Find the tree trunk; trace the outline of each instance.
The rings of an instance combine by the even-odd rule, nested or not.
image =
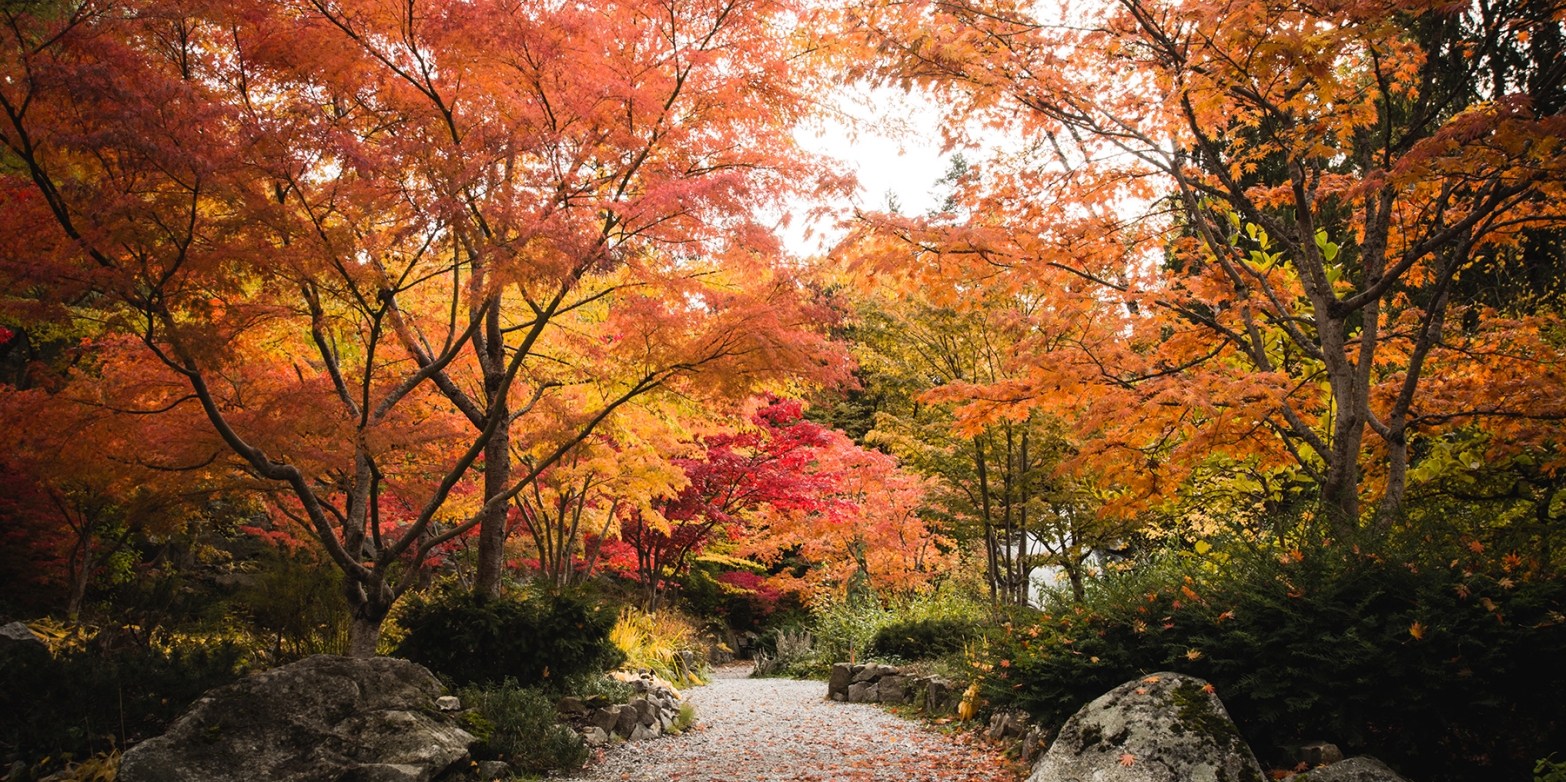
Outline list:
[[[91,536],[90,531],[82,545],[82,556],[76,571],[67,611],[68,616],[73,620],[78,617],[83,606],[93,570],[93,564],[91,552]]]
[[[349,605],[351,622],[350,626],[347,656],[358,658],[375,657],[383,623],[396,598],[381,577],[375,575],[371,584],[364,584],[351,580],[346,583],[344,592]]]
[[[355,615],[351,622],[347,656],[357,658],[369,658],[375,656],[380,637],[382,624],[381,620]]]
[[[1068,565],[1064,567],[1066,571],[1071,585],[1074,601],[1080,604],[1085,602],[1085,586],[1082,576],[1080,563],[1076,565]]]
[[[474,589],[492,595],[499,595],[504,563],[504,548],[509,505],[501,502],[491,509],[480,524],[478,561]],[[486,502],[510,488],[511,472],[509,445],[509,424],[504,418],[485,448],[484,497]],[[504,417],[510,414],[504,399],[490,402],[499,409],[495,413]]]

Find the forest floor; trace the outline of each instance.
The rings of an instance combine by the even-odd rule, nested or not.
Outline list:
[[[620,780],[671,782],[778,782],[801,780],[851,780],[867,782],[917,782],[955,780],[1014,782],[1022,778],[1015,766],[971,733],[947,735],[925,724],[905,720],[871,704],[849,704],[825,700],[825,682],[748,678],[749,667],[725,667],[710,684],[683,693],[698,711],[698,725],[680,735],[612,746],[579,779],[612,782]]]

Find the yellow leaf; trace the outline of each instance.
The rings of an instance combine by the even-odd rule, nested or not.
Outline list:
[[[1425,628],[1419,621],[1415,621],[1410,625],[1409,632],[1410,635],[1417,640],[1423,639]]]

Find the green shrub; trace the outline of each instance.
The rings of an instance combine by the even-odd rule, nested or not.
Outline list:
[[[881,627],[874,637],[870,650],[872,655],[907,660],[927,660],[961,652],[966,644],[982,634],[982,627],[971,618],[942,617],[938,618],[894,621]]]
[[[535,773],[580,768],[589,757],[589,751],[582,738],[557,720],[557,713],[552,698],[540,689],[522,687],[510,679],[488,687],[472,686],[460,689],[458,694],[464,706],[474,710],[463,715],[463,725],[481,741],[473,750],[474,757],[483,760],[503,760],[516,769]]]
[[[1258,754],[1266,760],[1280,744],[1321,737],[1354,752],[1376,755],[1412,778],[1430,781],[1525,777],[1537,758],[1566,741],[1566,618],[1566,583],[1527,572],[1526,566],[1492,570],[1457,551],[1421,559],[1363,554],[1330,547],[1284,552],[1236,547],[1230,552],[1167,554],[1130,573],[1110,574],[1096,583],[1084,605],[1056,604],[1037,625],[1016,628],[992,650],[985,695],[993,705],[1013,704],[1057,725],[1094,697],[1138,675],[1170,669],[1210,680]]]
[[[0,654],[0,757],[13,756],[31,765],[47,757],[81,759],[163,733],[172,721],[209,689],[234,682],[246,672],[241,665],[246,651],[233,643],[188,644],[169,649],[135,646],[107,651],[96,642],[52,656],[40,650],[23,649]]]
[[[235,597],[235,601],[248,619],[256,634],[270,644],[275,660],[301,658],[314,654],[346,654],[350,616],[347,602],[343,594],[341,570],[327,562],[322,564],[270,551],[262,569]]]
[[[598,703],[627,703],[635,697],[635,689],[630,683],[598,672],[577,675],[566,682],[565,691],[583,700]]]
[[[989,609],[981,602],[949,583],[932,593],[882,602],[870,600],[847,600],[840,597],[820,599],[812,608],[810,620],[805,628],[781,627],[763,637],[763,648],[774,658],[789,658],[772,673],[776,675],[824,678],[834,662],[861,661],[877,655],[919,659],[896,651],[883,651],[875,642],[885,628],[923,623],[942,627],[961,624],[971,628],[975,637],[992,621]],[[784,633],[797,633],[807,629],[812,642],[809,654],[803,657],[782,654],[777,645]],[[963,646],[959,642],[952,653],[960,652]]]
[[[518,598],[452,591],[430,597],[416,596],[408,604],[397,620],[407,633],[392,654],[420,663],[459,684],[497,684],[510,677],[525,686],[545,684],[553,690],[564,690],[568,679],[617,667],[625,657],[608,639],[618,612],[581,594],[541,592]]]

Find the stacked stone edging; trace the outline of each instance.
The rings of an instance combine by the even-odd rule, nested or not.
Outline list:
[[[962,698],[962,687],[938,676],[908,675],[902,668],[872,663],[863,664],[837,663],[833,667],[828,686],[828,695],[832,700],[855,703],[902,703],[913,704],[934,714],[954,712]]]
[[[618,736],[629,741],[638,741],[655,738],[671,731],[679,715],[683,698],[673,687],[649,674],[643,674],[628,682],[639,695],[628,703],[591,708],[576,698],[565,698],[556,706],[562,715],[584,725],[580,731],[589,745],[598,746],[607,743],[611,736]]]

